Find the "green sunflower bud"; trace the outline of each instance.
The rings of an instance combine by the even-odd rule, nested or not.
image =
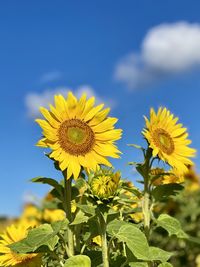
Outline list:
[[[115,174],[112,170],[108,170],[104,169],[95,173],[94,176],[91,181],[91,190],[93,195],[101,199],[106,199],[112,197],[117,194],[116,193],[118,188],[121,175],[120,172],[116,172]]]

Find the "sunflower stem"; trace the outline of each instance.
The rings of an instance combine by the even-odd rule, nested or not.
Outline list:
[[[101,237],[102,245],[102,253],[103,267],[109,267],[109,263],[108,250],[107,238],[106,231],[106,222],[102,213],[100,213],[99,216],[99,224],[101,225],[99,225]]]
[[[72,178],[68,179],[67,178],[66,172],[67,171],[63,172],[64,178],[64,207],[66,215],[66,217],[69,221],[69,224],[73,221],[72,220],[71,203],[71,195],[72,187],[71,189]],[[74,237],[72,227],[69,225],[68,226],[67,230],[68,240],[68,256],[70,257],[74,255]]]
[[[151,168],[151,164],[152,150],[151,148],[148,148],[145,155],[144,170],[143,176],[144,178],[144,196],[143,201],[142,208],[144,219],[144,231],[147,238],[148,239],[149,239],[150,221],[151,218],[150,213],[150,198],[149,181],[149,176]]]
[[[150,204],[149,198],[149,194],[148,192],[144,192],[143,206],[142,206],[144,218],[144,231],[147,238],[148,240],[149,238],[150,222],[150,213],[149,202]]]
[[[151,159],[152,155],[152,149],[150,148],[148,148],[146,154],[145,153],[144,171],[143,175],[144,179],[144,196],[142,206],[142,210],[144,218],[144,232],[146,236],[148,242],[149,242],[150,228],[151,215],[150,202],[150,191],[149,184],[150,174],[152,163]],[[148,266],[150,267],[152,266],[152,262],[148,262]]]

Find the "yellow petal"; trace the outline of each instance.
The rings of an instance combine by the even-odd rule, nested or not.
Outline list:
[[[114,125],[118,120],[119,119],[110,117],[108,118],[102,122],[97,125],[92,127],[93,131],[96,132],[103,132],[114,128]]]
[[[104,104],[100,104],[102,105],[99,105],[91,109],[88,113],[84,118],[84,122],[85,120],[86,122],[90,120],[103,108]]]

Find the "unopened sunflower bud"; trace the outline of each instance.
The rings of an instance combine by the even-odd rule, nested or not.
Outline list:
[[[91,182],[91,190],[93,194],[94,195],[102,199],[108,198],[113,196],[116,194],[119,184],[120,178],[121,176],[119,172],[114,173],[110,170],[101,170],[96,173],[95,174]]]

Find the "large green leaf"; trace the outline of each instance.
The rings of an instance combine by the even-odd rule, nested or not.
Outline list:
[[[129,263],[129,266],[132,267],[148,267],[148,263],[142,262],[132,262],[134,263]]]
[[[166,262],[172,255],[172,253],[163,250],[155,247],[149,247],[147,240],[143,232],[137,227],[132,224],[127,223],[123,221],[120,221],[116,220],[108,224],[107,229],[108,233],[112,236],[116,237],[120,242],[125,242],[128,248],[138,260],[151,261],[157,261]]]
[[[116,220],[108,224],[107,230],[110,235],[115,237],[121,242],[125,242],[128,247],[135,256],[138,259],[147,261],[148,259],[149,261],[149,248],[147,240],[143,232],[138,228],[132,224],[126,223],[127,222],[119,221]]]
[[[165,251],[157,247],[150,247],[149,250],[150,256],[149,260],[156,261],[166,262],[173,254],[173,253]]]
[[[91,261],[89,257],[84,255],[78,255],[76,256],[70,257],[65,263],[64,267],[91,267]]]
[[[77,204],[77,208],[78,206],[84,213],[89,214],[93,216],[95,215],[95,211],[96,207],[91,205],[81,204]]]
[[[56,221],[52,223],[51,222],[51,226],[54,231],[55,232],[57,233],[61,230],[66,230],[68,226],[69,222],[69,221],[66,217],[66,219],[60,221]]]
[[[75,225],[87,222],[89,218],[90,217],[86,216],[84,212],[80,210],[79,210],[76,215],[72,223],[71,224],[71,225]]]
[[[155,200],[158,201],[167,199],[170,196],[175,195],[184,188],[183,187],[183,186],[179,184],[173,183],[175,184],[165,184],[157,186],[156,186],[152,192],[152,194]]]
[[[188,241],[196,244],[196,246],[200,247],[200,238],[196,237],[189,236],[188,239]]]
[[[167,262],[163,263],[162,263],[157,266],[159,267],[173,267],[173,265]]]
[[[9,246],[12,250],[18,253],[27,253],[34,252],[38,250],[41,252],[49,250],[53,251],[59,239],[57,235],[60,230],[65,228],[66,226],[67,221],[65,219],[64,221],[60,221],[52,224],[52,225],[48,224],[44,224],[40,226],[29,231],[27,237],[18,242],[14,243]]]
[[[60,196],[63,194],[63,187],[54,179],[52,178],[40,177],[41,176],[33,178],[32,177],[31,181],[36,183],[40,183],[47,184],[53,187],[58,192]]]
[[[163,228],[167,231],[170,236],[172,235],[176,235],[179,238],[188,238],[188,235],[182,230],[180,222],[175,218],[170,216],[171,215],[166,214],[162,214],[158,217],[157,221],[157,225]]]

